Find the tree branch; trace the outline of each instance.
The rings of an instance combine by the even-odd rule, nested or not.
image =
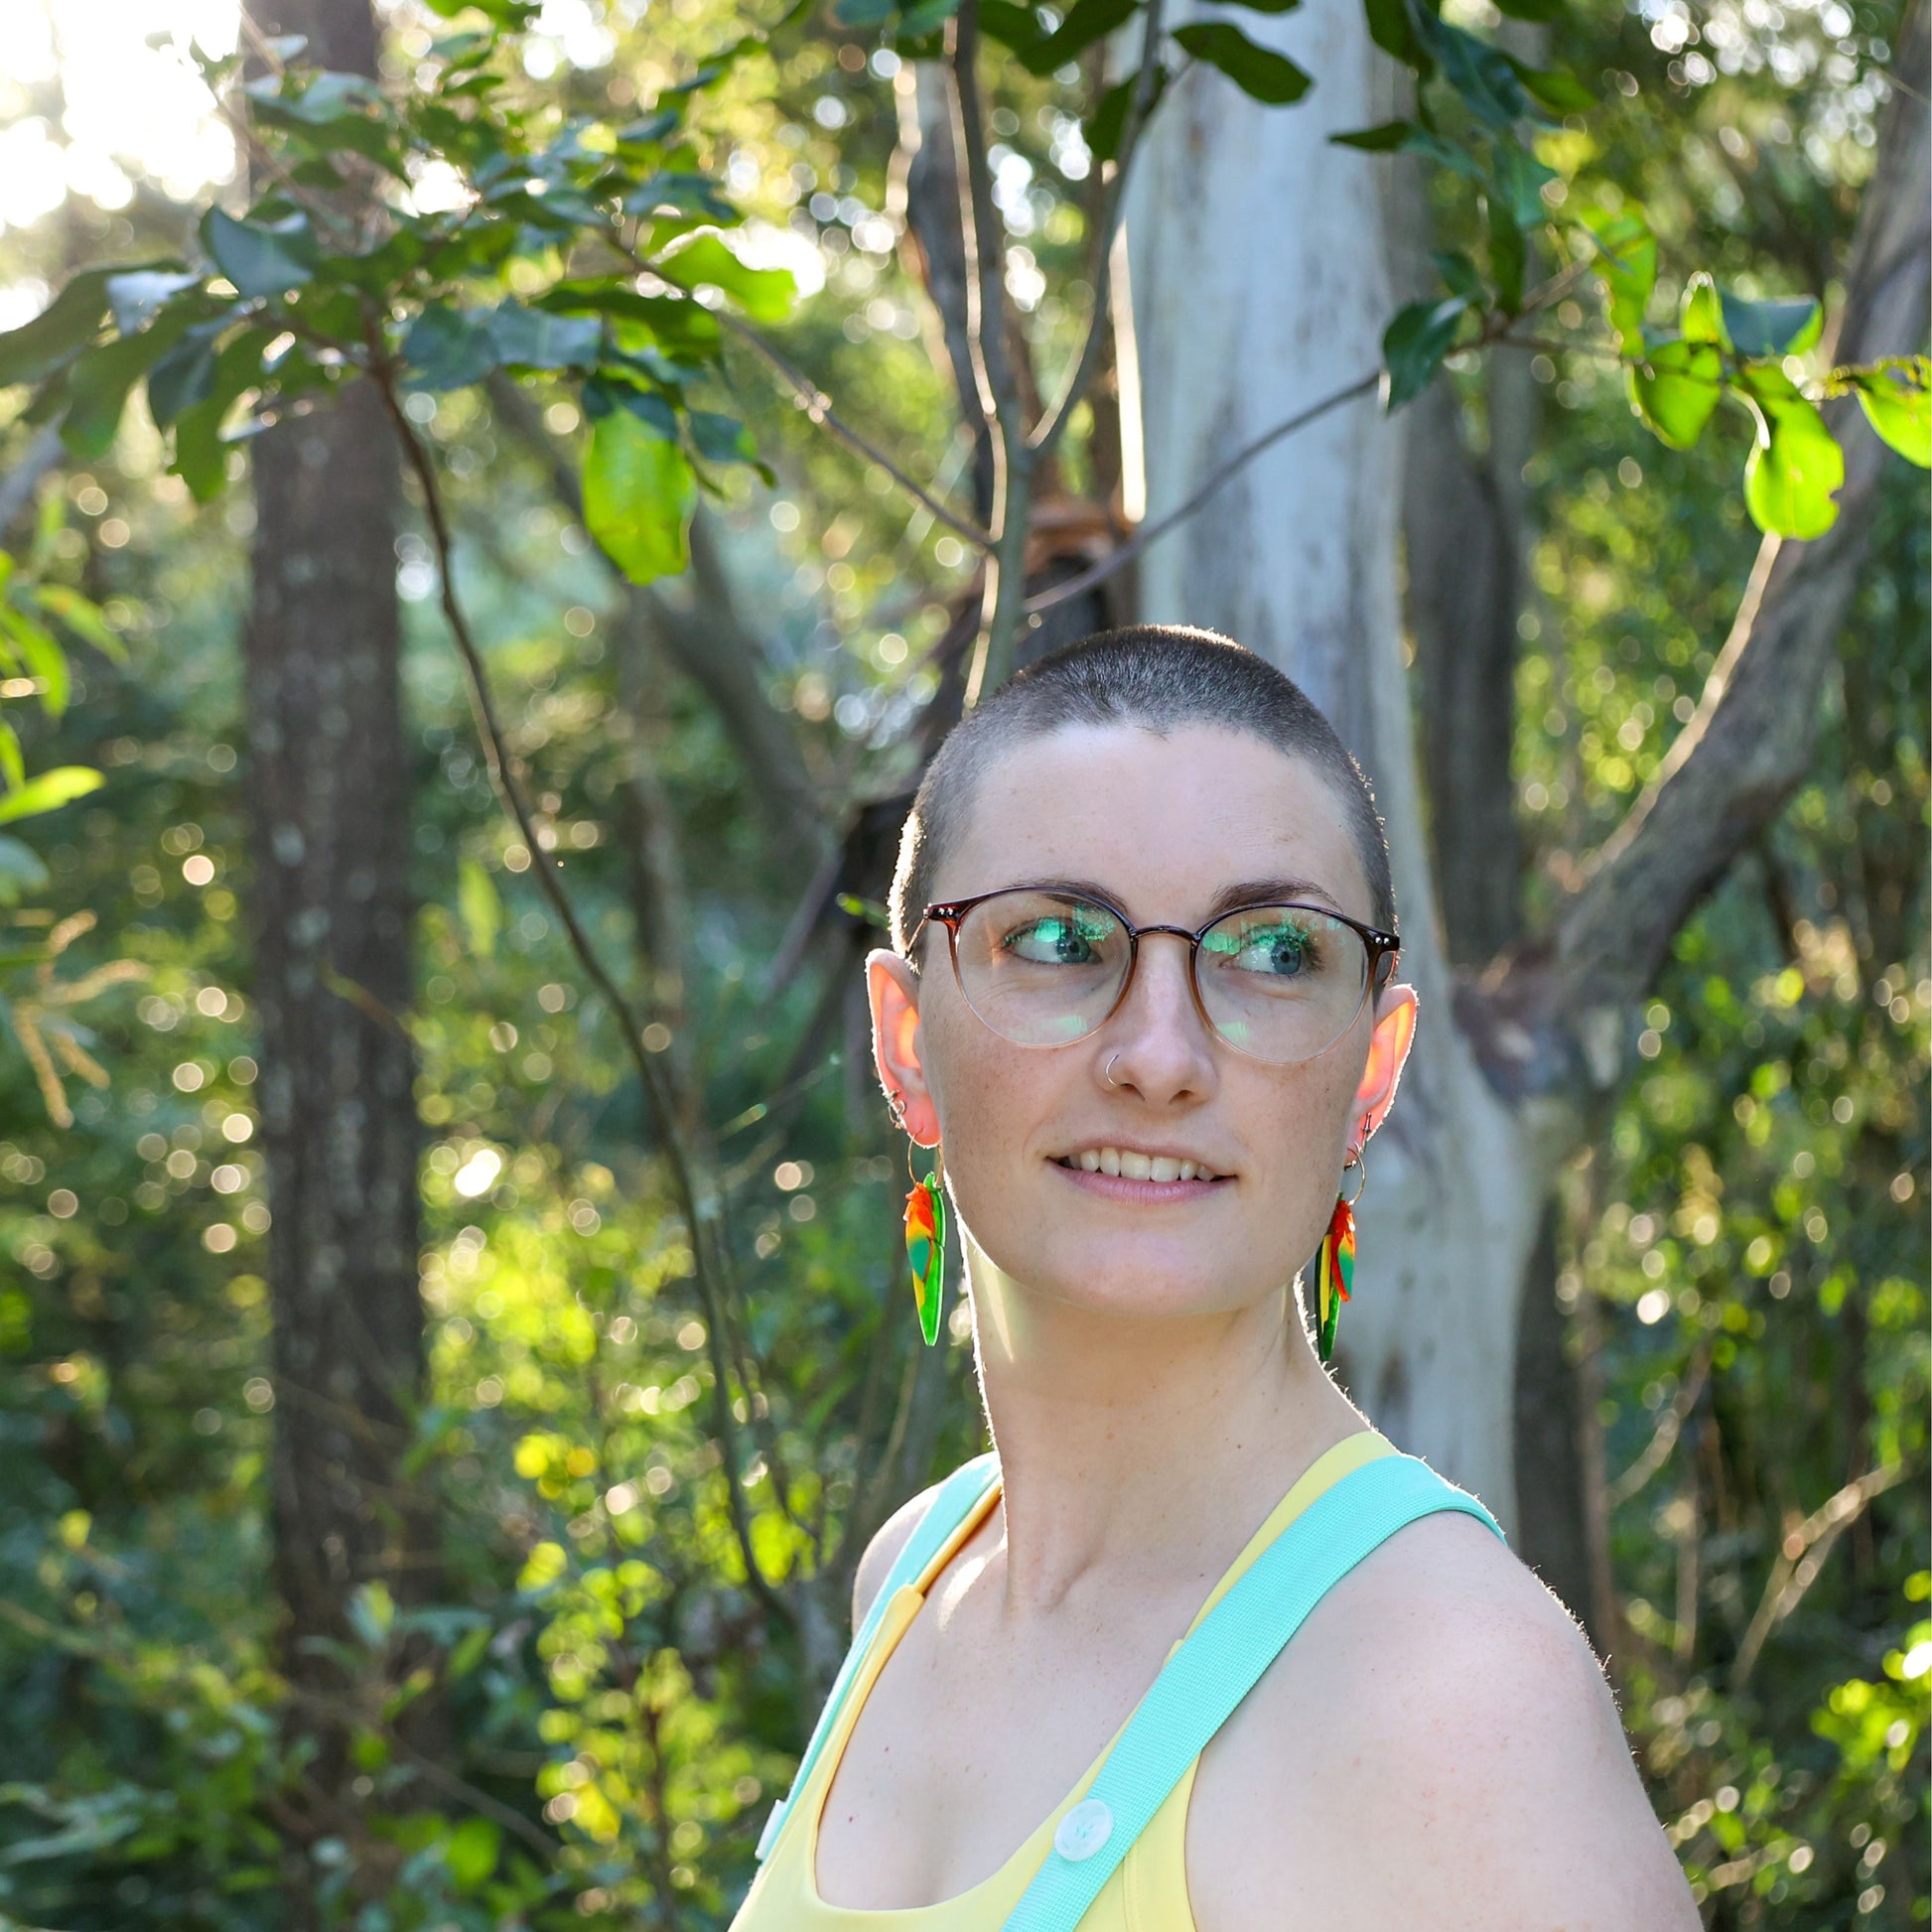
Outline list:
[[[701,1185],[680,1130],[680,1109],[664,1070],[646,1047],[635,1016],[605,966],[560,880],[556,865],[539,836],[533,811],[511,764],[484,665],[455,588],[453,547],[447,513],[432,462],[401,405],[392,364],[373,321],[368,330],[369,379],[375,384],[423,497],[440,579],[442,610],[465,668],[478,733],[491,786],[520,832],[530,856],[530,874],[561,924],[583,971],[610,1010],[659,1125],[677,1196],[691,1236],[693,1273],[706,1313],[706,1344],[713,1371],[712,1409],[727,1487],[729,1512],[750,1587],[772,1612],[787,1622],[797,1622],[796,1610],[774,1588],[756,1560],[742,1483],[742,1458],[732,1401],[729,1294],[716,1184]],[[748,1414],[754,1405],[746,1387]]]
[[[1837,523],[1820,538],[1803,544],[1766,537],[1733,624],[1698,706],[1651,784],[1588,866],[1587,882],[1556,928],[1552,1012],[1627,1006],[1649,987],[1679,927],[1735,857],[1780,810],[1807,770],[1819,714],[1819,695],[1864,556],[1869,527],[1892,461],[1849,396],[1826,405],[1826,416],[1845,451],[1846,475]],[[1874,173],[1864,191],[1836,341],[1825,351],[1832,361],[1864,363],[1921,349],[1927,338],[1932,219],[1923,191],[1928,163],[1927,117],[1900,94],[1888,105]],[[1927,14],[1921,3],[1902,28],[1897,67],[1910,76],[1923,72],[1927,56]]]
[[[1030,513],[1034,463],[1021,399],[1009,353],[1003,232],[994,203],[978,71],[978,0],[965,0],[947,28],[953,79],[956,148],[962,163],[959,191],[967,272],[968,330],[983,410],[994,426],[996,451],[994,544],[989,553],[980,629],[967,678],[963,703],[970,710],[984,693],[1004,680],[1010,668],[1025,598],[1025,551]]]
[[[829,397],[751,325],[725,311],[717,318],[770,366],[793,392],[794,398],[809,420],[869,462],[886,471],[901,488],[911,495],[933,518],[978,548],[990,548],[994,541],[992,534],[958,513],[916,482],[879,448],[835,414]]]
[[[1141,133],[1152,110],[1163,33],[1164,0],[1147,0],[1140,63],[1118,146],[1112,177],[1106,187],[1091,243],[1089,282],[1094,291],[1088,331],[1059,401],[1034,432],[1030,444],[1036,461],[1049,459],[1064,434],[1071,414],[1087,390],[1099,361],[1111,316],[1111,267],[1113,243],[1123,212],[1128,175]]]
[[[1198,512],[1238,473],[1274,445],[1341,405],[1374,391],[1382,380],[1379,367],[1268,430],[1218,467],[1188,498],[1161,518],[1142,524],[1127,541],[1090,568],[1028,600],[1026,610],[1030,619],[1105,581],[1162,537]]]

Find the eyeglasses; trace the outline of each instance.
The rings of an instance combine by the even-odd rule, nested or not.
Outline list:
[[[1238,906],[1194,930],[1167,924],[1136,926],[1118,907],[1098,898],[1045,886],[1022,886],[925,907],[908,952],[928,921],[945,926],[956,980],[972,1011],[1003,1038],[1029,1047],[1070,1044],[1093,1034],[1120,1008],[1132,984],[1141,938],[1163,932],[1187,941],[1192,999],[1211,1033],[1235,1050],[1267,1062],[1286,1065],[1318,1057],[1348,1033],[1373,990],[1388,982],[1400,948],[1399,934],[1375,929],[1319,905],[1291,902]]]

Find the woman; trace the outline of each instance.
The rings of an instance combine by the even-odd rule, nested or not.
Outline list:
[[[776,1810],[737,1932],[1691,1932],[1699,1917],[1638,1780],[1599,1669],[1575,1624],[1467,1498],[1376,1436],[1321,1365],[1346,1281],[1347,1214],[1365,1144],[1391,1108],[1418,1020],[1415,991],[1397,981],[1388,854],[1365,778],[1318,711],[1266,662],[1212,633],[1148,628],[1099,634],[1045,658],[975,710],[941,746],[907,819],[893,902],[896,949],[868,959],[877,1064],[896,1121],[932,1159],[957,1216],[993,1456],[906,1504],[874,1538],[856,1577],[857,1643],[787,1804]],[[1295,1291],[1319,1243],[1314,1341]],[[909,1238],[925,1234],[915,1187]]]

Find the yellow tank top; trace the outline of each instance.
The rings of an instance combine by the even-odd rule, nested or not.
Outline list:
[[[912,1584],[896,1591],[851,1693],[805,1788],[793,1793],[786,1823],[732,1925],[732,1932],[999,1932],[1044,1862],[1060,1819],[1083,1797],[1102,1767],[1119,1730],[1057,1807],[996,1871],[964,1892],[926,1907],[881,1910],[836,1906],[819,1897],[814,1879],[821,1813],[847,1743],[874,1685],[935,1582],[999,1499],[997,1481]],[[1081,1922],[1080,1932],[1196,1932],[1185,1883],[1184,1836],[1196,1758],[1100,1891]],[[1373,1430],[1363,1430],[1325,1451],[1291,1487],[1210,1593],[1189,1626],[1189,1633],[1290,1522],[1332,1484],[1374,1458],[1395,1452],[1393,1446]]]

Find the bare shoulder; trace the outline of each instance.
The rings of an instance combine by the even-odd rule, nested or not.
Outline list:
[[[1394,1924],[1432,1932],[1697,1932],[1698,1912],[1634,1766],[1610,1690],[1581,1628],[1542,1583],[1484,1528],[1465,1516],[1436,1515],[1409,1526],[1331,1589],[1201,1761],[1188,1828],[1188,1872],[1200,1932],[1247,1932],[1278,1926],[1282,1887],[1293,1880],[1322,1932],[1367,1932]]]
[[[892,1568],[930,1507],[940,1485],[934,1484],[905,1501],[875,1533],[860,1560],[854,1578],[853,1623],[855,1630],[862,1623]]]

